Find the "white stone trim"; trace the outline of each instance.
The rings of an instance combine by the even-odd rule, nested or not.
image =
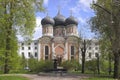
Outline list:
[[[41,43],[38,43],[38,53],[37,57],[38,55],[38,60],[42,59],[41,58]]]

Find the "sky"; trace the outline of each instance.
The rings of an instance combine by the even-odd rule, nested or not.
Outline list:
[[[53,18],[57,15],[58,11],[59,8],[61,13],[61,14],[67,18],[71,15],[71,11],[72,13],[72,15],[77,18],[79,23],[78,26],[78,30],[82,36],[82,37],[87,38],[93,38],[95,36],[94,33],[91,32],[89,24],[87,23],[91,17],[95,15],[93,10],[90,7],[91,2],[92,4],[92,0],[44,0],[43,6],[47,9],[46,13],[42,13],[40,12],[36,13],[36,24],[37,24],[35,29],[35,33],[33,35],[35,40],[36,39],[37,39],[41,37],[42,36],[42,32],[41,19],[45,17],[46,17],[47,13],[48,13],[49,16]]]

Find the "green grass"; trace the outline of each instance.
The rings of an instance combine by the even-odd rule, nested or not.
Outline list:
[[[92,78],[84,79],[85,80],[115,80],[112,78],[105,78],[96,77]]]
[[[17,76],[16,76],[0,76],[0,80],[30,80],[26,78],[25,77]]]

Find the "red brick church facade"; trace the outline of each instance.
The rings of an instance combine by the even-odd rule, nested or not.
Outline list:
[[[42,35],[43,35],[39,40],[40,55],[39,59],[42,60],[48,60],[61,58],[62,60],[62,61],[75,59],[78,60],[79,60],[79,38],[77,29],[78,23],[76,18],[71,15],[70,17],[66,18],[62,15],[61,14],[59,11],[58,13],[54,18],[50,18],[52,17],[47,16],[44,18],[43,18],[41,22],[42,26]]]

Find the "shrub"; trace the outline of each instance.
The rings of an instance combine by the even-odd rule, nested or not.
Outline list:
[[[28,72],[24,69],[27,65],[27,60],[26,59],[21,57],[17,57],[17,60],[13,61],[16,63],[10,64],[15,66],[10,66],[11,68],[9,72],[10,73],[24,73]]]
[[[53,69],[53,62],[48,60],[44,61],[39,61],[38,71],[40,72],[49,71],[51,69]]]
[[[85,62],[87,63],[85,65],[86,71],[91,71],[95,73],[96,73],[97,69],[97,59],[93,59]],[[104,73],[108,73],[109,69],[109,62],[106,60],[100,60],[99,64],[100,68],[100,72]],[[111,66],[112,68],[113,70],[113,65]],[[113,64],[113,63],[114,62],[110,63]]]
[[[30,71],[35,72],[37,71],[38,67],[39,64],[37,59],[31,58],[28,60],[28,63]]]
[[[104,73],[108,73],[109,71],[109,61],[107,60],[102,60],[100,65],[102,73],[103,72]],[[113,70],[114,66],[112,60],[111,63],[111,72]]]
[[[39,61],[33,58],[34,59],[29,59],[29,67],[31,72],[37,72],[35,73],[47,71],[48,70],[53,69],[53,62],[51,61],[45,60],[47,61],[43,60]]]
[[[95,73],[97,70],[97,68],[96,59],[91,59],[93,60],[86,61],[85,66],[86,71],[89,71],[87,72],[92,71]]]
[[[68,71],[76,71],[80,70],[81,66],[78,61],[72,60],[70,61],[64,61],[62,64],[62,66],[66,69],[68,69]]]

